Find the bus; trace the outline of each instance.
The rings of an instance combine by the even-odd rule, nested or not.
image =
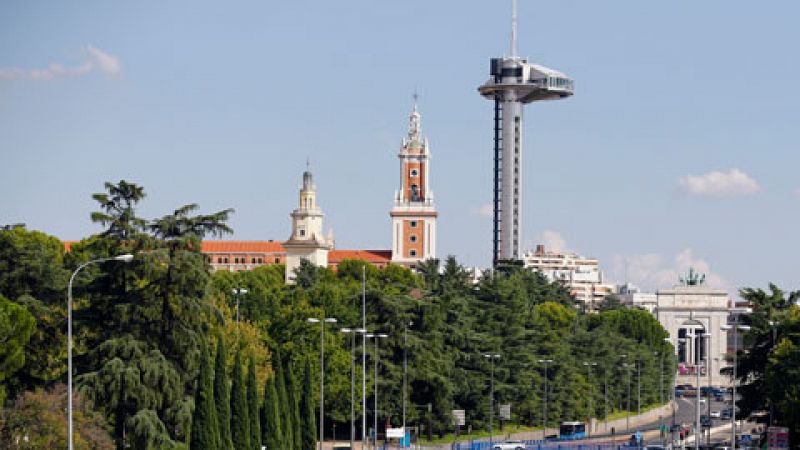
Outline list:
[[[573,440],[582,439],[586,437],[586,428],[584,422],[571,421],[561,422],[560,428],[559,439],[562,440]]]

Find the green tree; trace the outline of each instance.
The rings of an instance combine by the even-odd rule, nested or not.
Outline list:
[[[303,372],[302,395],[301,393],[300,403],[302,430],[302,449],[312,449],[316,447],[317,439],[317,428],[315,415],[312,380],[311,371],[312,371],[310,362],[307,359]]]
[[[281,427],[280,414],[281,407],[275,385],[276,376],[273,372],[273,375],[267,379],[264,389],[264,403],[261,412],[261,425],[262,441],[266,446],[268,450],[289,448]]]
[[[194,407],[190,445],[191,449],[201,450],[206,449],[218,449],[220,446],[218,428],[218,422],[214,400],[213,375],[210,358],[207,350],[204,346],[201,352],[200,371],[195,394]]]
[[[219,450],[233,450],[233,445],[231,435],[231,412],[230,408],[231,402],[230,388],[227,373],[227,349],[223,338],[220,335],[217,340],[217,350],[215,358],[214,396],[217,413],[219,442],[220,442]]]
[[[290,446],[291,450],[302,450],[301,441],[301,435],[302,425],[300,419],[300,414],[298,398],[297,385],[291,363],[291,358],[285,358],[284,374],[286,379],[287,403],[286,408],[290,411],[291,417],[292,435],[293,439]]]
[[[7,393],[5,383],[8,378],[24,366],[25,360],[25,347],[33,332],[35,322],[33,316],[23,307],[9,300],[0,293],[0,342],[3,342],[0,346],[0,405],[4,404]]]
[[[800,324],[800,291],[787,292],[775,285],[770,283],[767,290],[752,288],[743,288],[740,292],[740,296],[752,305],[753,312],[740,319],[751,328],[743,336],[744,348],[740,348],[738,353],[737,380],[741,397],[737,404],[741,411],[741,415],[745,417],[756,411],[769,411],[768,416],[762,416],[764,421],[771,418],[773,425],[790,427],[790,441],[800,442],[800,389],[796,388],[800,385]],[[727,374],[732,375],[732,371],[728,369]]]
[[[281,432],[281,439],[285,446],[291,446],[294,441],[293,432],[294,428],[293,413],[288,397],[287,389],[284,370],[280,352],[277,349],[273,354],[273,363],[275,386],[277,394],[279,417],[279,424]]]
[[[230,230],[224,223],[231,210],[209,215],[192,215],[197,206],[189,205],[142,227],[143,222],[134,216],[134,207],[144,192],[133,184],[119,185],[106,185],[110,193],[94,196],[104,210],[93,217],[109,227],[107,231],[73,246],[67,264],[74,265],[89,259],[129,252],[138,254],[133,262],[125,265],[112,263],[93,266],[82,272],[83,279],[76,283],[76,318],[85,334],[79,338],[77,381],[79,390],[101,408],[114,426],[114,435],[120,447],[127,444],[140,448],[166,446],[190,441],[193,399],[201,351],[206,341],[210,321],[215,317],[212,304],[206,295],[209,278],[208,262],[201,251],[201,239],[207,235],[219,235]]]
[[[67,448],[66,408],[67,404],[66,388],[64,384],[58,384],[47,390],[41,388],[23,393],[8,407],[0,410],[0,448],[11,450],[33,450],[63,448]],[[105,417],[90,408],[90,405],[76,394],[73,403],[73,416],[74,432],[73,439],[76,449],[110,450],[115,447],[106,426]]]
[[[93,199],[98,202],[103,210],[102,212],[94,212],[90,215],[92,221],[108,228],[103,235],[112,236],[120,240],[127,240],[145,229],[147,221],[136,216],[135,207],[145,196],[144,188],[133,183],[129,183],[121,179],[117,184],[106,182],[104,186],[108,192],[92,194]]]
[[[50,386],[66,372],[66,345],[53,345],[66,340],[66,305],[65,298],[69,271],[64,268],[64,244],[58,239],[38,231],[30,231],[22,227],[11,227],[0,230],[0,294],[21,305],[35,318],[36,326],[25,348],[25,363],[7,383],[12,394],[45,386]]]
[[[236,354],[234,366],[232,374],[231,407],[231,432],[234,449],[238,450],[251,449],[250,436],[250,427],[249,408],[247,400],[245,381],[242,364],[242,360],[241,349]]]
[[[247,389],[248,415],[250,423],[250,442],[253,450],[261,450],[261,434],[259,420],[259,407],[258,390],[256,382],[256,370],[255,359],[251,356],[249,359],[247,381]]]
[[[620,309],[625,308],[621,301],[618,295],[614,294],[610,294],[605,296],[598,306],[598,310],[601,312]]]

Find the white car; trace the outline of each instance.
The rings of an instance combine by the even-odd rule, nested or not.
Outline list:
[[[492,450],[525,450],[527,445],[522,441],[506,441],[501,443],[495,444],[492,448]]]
[[[721,418],[721,412],[718,410],[712,410],[710,413],[710,417],[713,418],[717,418],[717,419]]]

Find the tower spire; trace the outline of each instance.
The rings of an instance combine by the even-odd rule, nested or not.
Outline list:
[[[409,121],[408,141],[412,144],[422,145],[421,126],[421,116],[418,110],[418,99],[419,97],[415,89],[413,96],[414,101],[413,108]]]

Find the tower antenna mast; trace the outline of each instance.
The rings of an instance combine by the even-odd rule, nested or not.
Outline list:
[[[517,58],[517,0],[512,0],[512,11],[511,44],[511,58]]]

